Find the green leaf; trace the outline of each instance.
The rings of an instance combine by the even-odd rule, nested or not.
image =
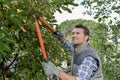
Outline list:
[[[79,4],[72,3],[73,6],[78,6]]]
[[[61,13],[63,12],[59,9],[56,10],[60,13]]]
[[[103,18],[108,18],[108,16],[103,16]]]
[[[5,51],[10,51],[11,49],[9,46],[1,41],[0,42],[0,50]]]
[[[72,2],[66,2],[62,4],[67,5],[69,4],[75,6],[76,6],[80,5]]]
[[[12,20],[14,24],[19,26],[19,27],[23,26],[23,25],[20,19],[16,17],[15,16]]]
[[[102,19],[100,18],[98,20],[100,23]]]
[[[98,17],[98,15],[96,15],[95,14],[94,19],[97,19]]]
[[[70,13],[72,13],[72,12],[68,7],[62,6],[62,9]]]
[[[10,43],[15,43],[15,40],[10,37],[5,37],[3,38],[2,39],[2,40]]]
[[[9,3],[13,0],[1,0],[0,3]]]

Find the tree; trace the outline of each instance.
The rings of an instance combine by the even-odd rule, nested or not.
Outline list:
[[[33,11],[37,12],[40,16],[41,16],[49,23],[53,26],[57,26],[58,25],[54,23],[56,22],[54,15],[53,15],[55,11],[57,11],[61,12],[61,9],[71,12],[71,10],[67,7],[70,5],[76,6],[78,5],[74,3],[74,0],[31,0],[0,0],[0,59],[1,65],[0,69],[2,69],[0,76],[2,76],[2,78],[0,78],[4,80],[6,76],[7,77],[6,73],[7,73],[9,69],[5,70],[3,70],[3,69],[5,65],[4,65],[9,59],[10,58],[15,58],[13,57],[17,54],[19,55],[17,59],[18,61],[15,68],[14,75],[8,79],[23,80],[23,79],[28,80],[32,79],[39,80],[45,80],[46,78],[46,77],[43,73],[41,63],[43,60],[40,49],[39,48],[38,42],[34,25],[33,26],[34,20],[30,14]],[[60,65],[60,61],[64,60],[61,58],[67,58],[64,53],[66,52],[61,48],[61,45],[57,45],[61,43],[57,42],[59,41],[53,37],[51,32],[46,28],[44,27],[46,26],[40,23],[43,39],[47,54],[49,59],[54,62],[58,65]]]
[[[115,43],[118,43],[118,41],[120,37],[119,33],[120,29],[119,27],[120,23],[119,21],[120,19],[120,1],[116,0],[94,0],[88,1],[90,0],[83,0],[85,1],[81,2],[81,6],[82,4],[86,9],[87,7],[87,11],[84,13],[90,14],[88,15],[93,15],[95,20],[96,18],[98,21],[99,22],[104,23],[109,26],[105,26],[109,29],[108,30],[107,29],[108,33],[110,33],[108,37],[113,36],[109,39],[111,40]]]
[[[119,21],[119,17],[120,11],[119,12],[120,6],[120,4],[119,6],[120,2],[120,1],[116,0],[94,0],[88,1],[90,0],[86,0],[81,3],[84,7],[88,9],[86,13],[90,15],[94,15],[94,18],[97,19],[98,19],[99,23],[101,21],[102,22],[106,21],[107,18],[107,22],[110,21],[111,24],[113,22],[114,24],[114,19],[116,23],[118,19]],[[109,17],[109,20],[108,19]]]

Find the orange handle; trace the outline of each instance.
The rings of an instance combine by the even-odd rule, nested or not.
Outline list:
[[[39,17],[39,20],[49,28],[47,29],[49,29],[53,32],[57,32],[50,26],[52,25],[50,25],[41,17]]]
[[[43,42],[40,30],[38,22],[36,21],[34,24],[36,28],[38,38],[40,47],[41,47],[42,53],[44,59],[47,60],[47,58],[45,48],[43,44]]]

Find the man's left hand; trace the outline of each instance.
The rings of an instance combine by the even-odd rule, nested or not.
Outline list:
[[[53,75],[54,73],[57,77],[60,71],[60,69],[56,67],[53,63],[49,61],[48,63],[44,62],[42,64],[44,70],[46,75],[49,76]]]

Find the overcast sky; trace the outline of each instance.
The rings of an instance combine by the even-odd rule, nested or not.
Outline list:
[[[67,11],[62,11],[62,13],[56,12],[54,15],[56,19],[58,22],[58,24],[62,23],[64,21],[69,20],[73,19],[71,20],[76,19],[80,19],[80,18],[88,20],[93,20],[93,17],[88,15],[83,15],[83,11],[84,13],[86,9],[82,6],[80,4],[78,7],[74,7],[74,10],[73,8],[72,13],[68,13]]]
[[[63,22],[63,21],[77,19],[83,19],[90,20],[94,20],[92,16],[86,14],[86,15],[82,13],[86,11],[86,9],[81,5],[77,6],[79,7],[74,7],[74,10],[73,8],[72,13],[68,13],[67,11],[62,11],[62,13],[56,12],[54,15],[57,21],[58,21],[57,24],[59,24]],[[112,17],[110,17],[114,24],[114,21],[115,23],[114,17],[117,17],[120,21],[119,16],[119,14],[113,13],[109,15]],[[76,3],[80,4],[80,1],[83,1],[81,0],[75,0]],[[72,8],[71,5],[70,8]],[[107,20],[106,23],[108,22]]]

